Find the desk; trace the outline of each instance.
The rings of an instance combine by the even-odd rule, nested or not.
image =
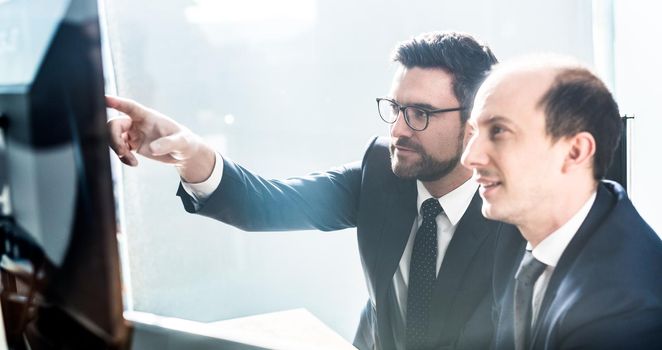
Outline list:
[[[290,310],[209,323],[205,323],[166,317],[140,312],[125,312],[125,318],[134,323],[134,334],[131,349],[136,350],[159,348],[165,350],[173,350],[194,348],[199,349],[271,349],[294,350],[356,350],[353,346],[305,309]]]

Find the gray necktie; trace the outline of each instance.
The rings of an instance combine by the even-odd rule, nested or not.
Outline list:
[[[537,279],[545,269],[546,265],[534,258],[531,252],[527,250],[522,260],[519,268],[515,276],[516,280],[514,298],[514,330],[515,350],[523,350],[528,348],[530,339],[531,327],[533,288]]]
[[[436,264],[438,248],[437,239],[437,229],[436,218],[443,210],[437,199],[431,198],[423,202],[421,209],[423,221],[416,234],[410,263],[406,321],[406,345],[407,350],[425,349],[426,333],[428,325],[433,286],[436,279]]]

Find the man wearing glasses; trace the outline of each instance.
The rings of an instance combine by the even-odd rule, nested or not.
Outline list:
[[[459,163],[466,139],[465,127],[476,91],[496,59],[489,49],[467,34],[450,32],[436,32],[421,35],[399,45],[394,52],[394,60],[399,65],[388,97],[377,99],[379,116],[390,125],[390,137],[371,139],[362,160],[326,172],[278,181],[267,180],[252,173],[214,151],[186,128],[159,113],[128,100],[110,97],[107,104],[131,117],[109,121],[113,148],[125,164],[137,165],[133,150],[146,157],[175,164],[183,181],[178,193],[187,211],[210,217],[248,231],[317,229],[326,231],[355,227],[370,299],[364,310],[354,344],[361,349],[487,349],[492,336],[491,301],[492,260],[495,232],[507,231],[519,237],[513,227],[483,218],[477,184],[470,179],[472,174]]]

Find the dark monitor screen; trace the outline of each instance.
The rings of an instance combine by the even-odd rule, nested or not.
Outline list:
[[[122,316],[123,310],[109,151],[106,133],[106,119],[98,11],[94,0],[53,1],[55,14],[25,2],[9,2],[0,10],[14,12],[12,23],[6,24],[13,34],[17,50],[0,52],[0,65],[8,72],[13,64],[26,73],[13,81],[0,79],[0,112],[4,115],[2,169],[2,193],[8,193],[8,200],[1,202],[0,212],[3,216],[2,306],[6,335],[11,347],[18,347],[16,337],[28,339],[32,348],[122,348],[128,340],[128,329]],[[39,16],[54,19],[52,28],[44,28]],[[44,38],[42,47],[35,38]],[[33,65],[25,69],[26,62]]]

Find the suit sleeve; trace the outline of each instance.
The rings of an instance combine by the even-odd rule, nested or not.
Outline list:
[[[224,157],[224,171],[222,180],[218,188],[202,205],[198,205],[180,185],[178,192],[187,211],[215,219],[247,231],[275,231],[315,229],[325,231],[337,230],[356,226],[357,214],[360,196],[362,177],[362,164],[358,161],[324,172],[311,174],[301,177],[295,177],[283,180],[269,180],[255,174]],[[366,152],[370,152],[374,139]]]

